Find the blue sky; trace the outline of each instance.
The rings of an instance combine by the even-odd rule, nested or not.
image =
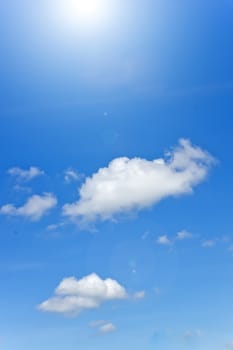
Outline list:
[[[0,350],[75,349],[162,349],[171,350],[194,349],[233,349],[232,316],[233,269],[232,196],[233,157],[232,153],[233,71],[232,65],[233,7],[231,0],[214,1],[150,0],[91,0],[85,9],[78,0],[42,0],[38,2],[9,0],[0,3],[1,64],[0,69],[0,146],[1,150],[0,173],[0,274],[1,278],[0,319]]]

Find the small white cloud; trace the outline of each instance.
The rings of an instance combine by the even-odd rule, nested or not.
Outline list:
[[[105,324],[99,327],[99,329],[100,333],[107,334],[107,333],[111,333],[115,331],[116,331],[116,327],[115,325],[111,323],[106,323],[108,324]]]
[[[145,291],[139,291],[135,293],[134,294],[134,299],[135,299],[139,300],[144,299],[146,294]]]
[[[38,220],[44,215],[51,209],[57,205],[57,200],[55,196],[50,193],[46,193],[42,195],[35,195],[31,196],[23,206],[17,208],[12,204],[7,204],[1,207],[0,210],[0,214],[8,216],[19,216],[31,219],[31,220],[36,221]]]
[[[164,235],[159,237],[158,238],[156,242],[157,244],[162,245],[170,245],[172,244],[171,240],[166,236],[168,235]]]
[[[66,170],[64,174],[64,179],[67,184],[68,184],[74,181],[78,181],[81,177],[81,176],[78,172],[71,168],[70,168]]]
[[[43,171],[36,167],[31,167],[27,170],[22,169],[18,167],[15,167],[8,170],[8,174],[9,174],[12,176],[14,176],[19,180],[27,182],[31,180],[36,177],[44,175],[44,171]]]
[[[181,240],[192,239],[193,237],[192,233],[189,232],[185,230],[183,230],[181,231],[176,234],[176,238],[177,240]]]
[[[85,221],[106,220],[112,219],[115,215],[149,207],[168,197],[192,193],[194,187],[200,183],[205,179],[214,160],[209,154],[198,147],[192,145],[189,140],[180,139],[178,146],[163,159],[148,160],[140,158],[136,158],[130,159],[125,157],[113,159],[108,166],[100,169],[94,174],[86,180],[79,190],[79,200],[74,203],[64,205],[63,210],[63,215],[73,218],[79,217]]]
[[[215,246],[216,245],[216,241],[214,240],[207,240],[202,243],[202,247],[207,248],[211,248]]]
[[[103,280],[97,274],[93,273],[79,280],[73,277],[63,279],[56,289],[54,297],[51,298],[45,301],[38,306],[39,310],[46,312],[49,312],[65,314],[77,314],[86,309],[94,309],[100,307],[102,303],[113,300],[121,300],[127,298],[127,294],[125,288],[116,281],[110,278]]]
[[[48,225],[46,229],[48,230],[46,231],[54,231],[63,227],[65,224],[64,222],[60,222],[62,223]]]
[[[112,323],[108,321],[98,320],[99,321],[95,321],[91,322],[89,326],[92,328],[97,328],[100,333],[105,334],[110,333],[116,331],[116,326]]]

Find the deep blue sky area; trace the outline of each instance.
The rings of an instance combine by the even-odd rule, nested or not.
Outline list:
[[[232,314],[233,273],[232,188],[233,168],[233,3],[229,0],[143,0],[42,0],[37,2],[9,0],[0,2],[0,243],[0,276],[1,282],[0,305],[0,350],[67,350],[150,349],[181,350],[186,349],[210,350],[233,349]]]

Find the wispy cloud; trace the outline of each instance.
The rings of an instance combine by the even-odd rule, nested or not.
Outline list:
[[[193,338],[198,338],[203,336],[204,334],[202,330],[198,329],[196,330],[189,330],[185,331],[184,336],[185,339],[187,340]]]
[[[67,184],[71,183],[71,182],[80,180],[82,177],[82,175],[77,172],[77,171],[72,168],[68,168],[64,173],[64,179]]]
[[[100,333],[105,334],[111,333],[116,331],[116,327],[112,322],[100,320],[99,321],[95,321],[91,322],[89,326],[92,328],[96,328]]]
[[[176,234],[176,239],[181,241],[182,240],[191,239],[193,238],[193,234],[188,231],[184,230],[180,231]]]
[[[31,166],[28,170],[23,169],[19,167],[14,167],[9,169],[8,172],[11,176],[15,176],[17,179],[22,181],[27,182],[33,179],[34,178],[44,175],[44,171],[40,170],[39,168]]]
[[[146,295],[145,291],[137,291],[139,292],[135,292],[133,297],[135,298],[133,299],[140,300],[144,299]]]
[[[39,220],[42,216],[46,214],[50,209],[54,208],[57,204],[57,200],[55,196],[50,193],[46,193],[42,195],[34,195],[30,197],[24,205],[20,207],[16,207],[16,206],[12,204],[8,204],[4,205],[0,208],[0,214],[8,216],[18,216],[27,218],[32,220],[35,221]]]
[[[47,226],[46,230],[49,231],[55,231],[65,226],[65,223],[63,222],[61,222],[57,224],[51,224]]]
[[[211,248],[215,246],[216,245],[216,241],[214,240],[206,240],[202,243],[202,247],[205,248]]]
[[[111,219],[114,215],[144,208],[149,207],[167,197],[191,193],[194,187],[205,179],[214,160],[210,154],[198,147],[191,144],[189,140],[180,139],[178,146],[163,159],[156,159],[152,161],[139,158],[116,158],[105,168],[101,168],[91,177],[86,179],[85,183],[80,187],[80,198],[76,203],[66,204],[63,208],[63,214],[71,218],[77,217],[88,221],[92,221],[97,219],[106,220]]]
[[[105,324],[99,327],[99,329],[100,333],[104,334],[111,333],[115,331],[116,331],[116,327],[115,325],[111,323],[106,323],[108,324]]]

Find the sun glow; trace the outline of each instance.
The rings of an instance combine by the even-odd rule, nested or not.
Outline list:
[[[73,8],[75,12],[80,15],[88,18],[99,17],[97,16],[101,15],[102,10],[101,1],[97,0],[74,0],[73,6],[75,7]]]
[[[63,14],[70,23],[75,23],[79,26],[84,27],[95,27],[102,24],[106,20],[107,14],[107,7],[106,0],[70,0],[65,3],[64,7]]]

